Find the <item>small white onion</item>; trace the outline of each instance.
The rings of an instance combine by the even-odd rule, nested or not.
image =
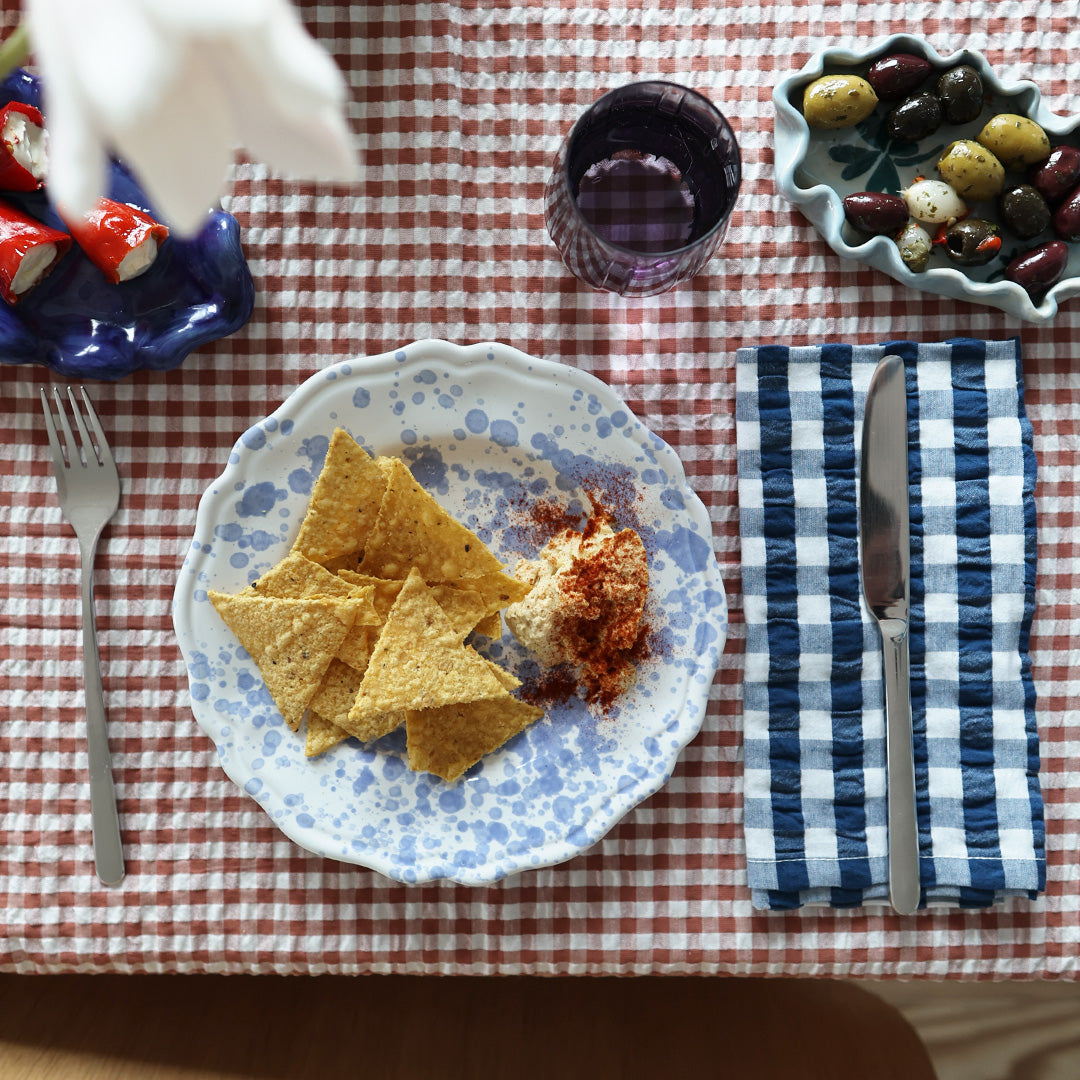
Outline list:
[[[921,180],[902,192],[912,217],[921,222],[933,224],[951,224],[965,215],[967,211],[967,206],[953,188],[943,181]]]

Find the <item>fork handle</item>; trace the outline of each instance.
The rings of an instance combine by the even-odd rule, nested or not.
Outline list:
[[[82,552],[82,611],[84,682],[91,804],[91,819],[95,866],[98,876],[103,883],[110,885],[117,884],[123,879],[125,872],[118,814],[111,767],[95,617],[93,582],[94,544]]]

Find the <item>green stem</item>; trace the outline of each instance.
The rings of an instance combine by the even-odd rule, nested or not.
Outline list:
[[[30,54],[30,42],[29,33],[24,23],[20,23],[9,36],[0,43],[0,78],[5,78],[15,70],[26,63]]]

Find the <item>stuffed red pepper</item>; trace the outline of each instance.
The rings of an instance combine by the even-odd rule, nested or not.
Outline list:
[[[130,280],[147,271],[156,259],[160,246],[170,234],[168,228],[149,215],[130,205],[102,197],[88,214],[81,218],[63,216],[75,240],[89,259],[112,284]]]
[[[0,200],[0,294],[10,304],[14,304],[46,276],[71,246],[72,239],[68,234],[52,228],[30,217],[6,201]]]
[[[0,111],[0,190],[25,192],[39,190],[44,184],[47,172],[47,158],[46,135],[42,114],[33,106],[17,101],[9,101]]]

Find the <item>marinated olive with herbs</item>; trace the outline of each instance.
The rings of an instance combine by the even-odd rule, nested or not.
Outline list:
[[[1061,241],[1051,241],[1015,257],[1008,265],[1005,272],[1006,279],[1020,285],[1030,294],[1038,296],[1061,278],[1067,266],[1069,254],[1067,245]]]
[[[916,142],[936,131],[942,122],[943,112],[941,104],[935,95],[928,92],[923,92],[906,98],[891,110],[886,119],[886,131],[891,139],[901,142]]]
[[[944,235],[943,249],[950,260],[964,266],[984,265],[993,259],[1001,249],[1001,240],[997,224],[982,219],[968,218],[949,227]]]
[[[942,105],[945,119],[952,124],[966,123],[976,118],[982,109],[984,96],[983,82],[978,72],[970,65],[962,65],[945,72],[939,78],[935,86],[935,92]]]
[[[1044,197],[1052,205],[1065,197],[1080,181],[1080,149],[1070,145],[1063,145],[1053,149],[1045,161],[1035,167],[1029,174],[1029,181]]]
[[[932,242],[929,232],[916,222],[910,222],[900,233],[896,241],[901,258],[905,265],[914,273],[924,272],[927,268],[932,247]]]
[[[1004,187],[1005,170],[993,153],[978,143],[968,140],[957,140],[947,146],[937,163],[937,169],[943,180],[951,186],[962,198],[972,201],[981,201],[996,197]]]
[[[1048,228],[1051,218],[1050,209],[1040,192],[1028,184],[1021,184],[1009,188],[1002,193],[999,204],[1001,218],[1006,227],[1020,239],[1030,239]]]
[[[867,191],[848,195],[842,200],[846,219],[853,227],[862,232],[873,235],[894,234],[903,227],[908,220],[908,209],[905,200],[898,195]]]
[[[1051,151],[1048,136],[1037,123],[1022,115],[1006,113],[995,116],[989,120],[980,132],[976,141],[989,149],[1007,169],[1020,170],[1045,160]]]
[[[866,78],[880,99],[889,100],[901,98],[920,86],[932,72],[932,65],[925,58],[909,53],[898,53],[883,57],[875,62],[867,71]]]
[[[803,99],[803,114],[809,126],[821,129],[838,129],[853,126],[865,119],[872,113],[878,102],[877,96],[872,87],[866,80],[854,75],[825,75],[807,85]]]

